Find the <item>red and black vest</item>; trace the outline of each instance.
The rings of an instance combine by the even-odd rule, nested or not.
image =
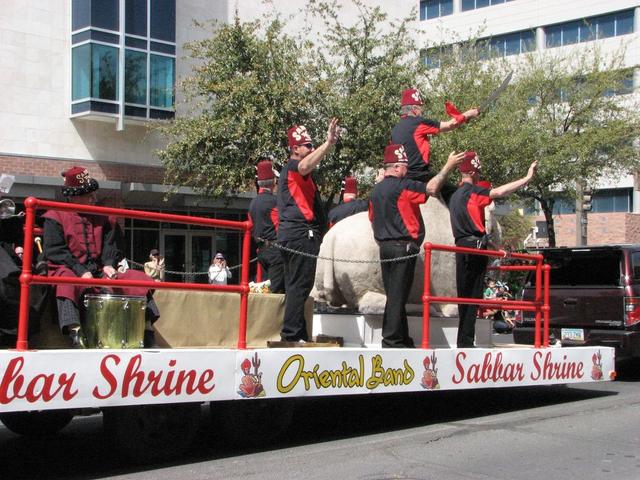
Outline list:
[[[279,186],[277,197],[277,207],[279,214],[278,240],[283,241],[308,237],[309,231],[313,231],[315,235],[321,235],[326,225],[326,217],[323,210],[320,196],[311,174],[301,175],[298,171],[299,160],[289,159],[280,172]]]
[[[484,236],[486,232],[485,225],[485,215],[484,211],[485,207],[491,204],[493,200],[490,197],[490,190],[478,186],[464,181],[459,188],[455,191],[450,200],[449,207],[453,235],[456,242],[467,237],[475,237],[480,238]]]
[[[392,130],[391,135],[391,142],[395,144],[403,144],[409,161],[408,167],[410,172],[423,172],[427,171],[429,167],[430,145],[430,135],[437,135],[440,131],[440,122],[421,117],[409,116],[402,116],[400,120]]]
[[[420,211],[420,204],[427,202],[426,188],[424,183],[404,178],[389,176],[375,186],[371,194],[369,208],[369,218],[372,223],[374,236],[377,241],[413,241],[421,245],[425,235],[424,225]]]

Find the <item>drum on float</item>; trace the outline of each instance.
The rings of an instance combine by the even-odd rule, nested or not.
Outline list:
[[[147,306],[147,299],[143,296],[130,296],[106,294],[88,294],[84,296],[85,322],[84,328],[87,348],[120,348],[125,349],[144,348],[145,311]]]

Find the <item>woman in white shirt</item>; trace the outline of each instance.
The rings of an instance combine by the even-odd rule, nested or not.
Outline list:
[[[217,253],[213,259],[208,271],[209,283],[217,285],[226,285],[228,280],[232,277],[232,273],[227,266],[226,261],[222,253]]]

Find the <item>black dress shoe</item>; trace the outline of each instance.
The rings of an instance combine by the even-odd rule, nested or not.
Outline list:
[[[69,336],[71,343],[71,348],[76,349],[82,349],[86,348],[84,338],[81,330],[79,329],[69,330]]]

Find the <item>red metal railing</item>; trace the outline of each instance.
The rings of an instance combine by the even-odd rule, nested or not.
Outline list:
[[[16,350],[28,350],[29,294],[30,285],[39,284],[64,284],[111,287],[148,287],[154,289],[167,289],[236,292],[241,295],[239,312],[238,349],[246,349],[247,316],[248,306],[251,221],[234,221],[132,210],[47,201],[30,197],[25,200],[25,217],[23,267],[20,278],[21,288],[18,333]],[[240,285],[206,285],[194,283],[162,282],[134,280],[100,279],[89,279],[66,277],[49,277],[32,274],[31,268],[33,257],[33,233],[35,228],[35,212],[40,209],[81,212],[107,216],[160,221],[223,228],[244,231],[242,247],[242,263]]]
[[[515,253],[509,253],[505,251],[484,250],[448,245],[425,243],[423,307],[423,334],[421,348],[429,349],[430,304],[435,303],[447,303],[481,305],[501,309],[509,309],[535,312],[535,325],[534,344],[535,348],[548,347],[549,343],[549,278],[550,266],[543,263],[543,256],[539,255]],[[471,254],[491,257],[516,259],[535,263],[535,265],[512,265],[489,267],[494,270],[505,271],[535,271],[536,278],[535,295],[534,301],[514,300],[502,300],[431,296],[431,262],[433,250],[446,252]],[[541,334],[541,324],[542,316],[544,316],[544,330]],[[544,273],[544,283],[541,281]]]

